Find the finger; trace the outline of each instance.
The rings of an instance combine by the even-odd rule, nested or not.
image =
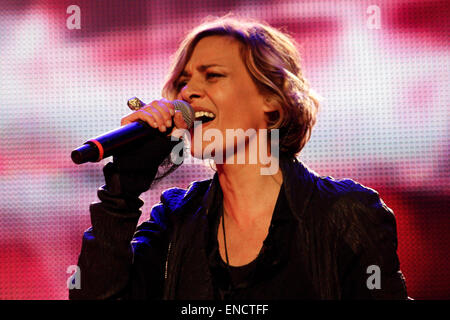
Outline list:
[[[175,113],[173,120],[173,121],[175,125],[171,133],[171,136],[178,138],[180,138],[185,134],[188,127],[184,119],[181,111],[177,110]]]
[[[123,117],[121,120],[121,126],[123,126],[128,124],[132,121],[129,120],[129,116],[125,116],[127,117]]]
[[[132,113],[121,119],[121,124],[122,126],[139,120],[143,121],[147,123],[154,128],[157,128],[158,126],[157,122],[153,116],[149,113],[142,109]]]
[[[151,115],[155,121],[156,121],[157,125],[162,132],[166,131],[166,126],[164,117],[158,109],[154,107],[155,101],[150,104],[138,110],[137,112],[141,112],[146,113]]]
[[[140,119],[139,118],[136,114],[136,112],[132,112],[134,113],[131,113],[121,119],[121,126],[123,126],[136,121]]]
[[[139,119],[144,121],[154,128],[158,128],[159,127],[162,132],[161,127],[158,121],[159,120],[155,115],[154,113],[151,113],[146,110],[141,109],[137,111],[136,110],[136,114],[139,118]]]
[[[159,100],[160,101],[155,101],[151,104],[154,109],[158,111],[160,116],[161,116],[163,123],[164,126],[168,127],[172,126],[172,117],[170,112],[170,108],[165,104],[170,104],[170,103]]]
[[[181,111],[180,110],[176,110],[175,113],[173,120],[174,122],[176,127],[180,129],[188,129],[188,126],[184,120],[184,118]]]
[[[175,107],[172,103],[172,102],[168,100],[163,98],[163,99],[160,100],[168,109],[170,113],[171,117],[173,117],[175,113]]]

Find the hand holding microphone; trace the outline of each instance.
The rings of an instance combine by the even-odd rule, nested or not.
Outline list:
[[[128,104],[129,108],[136,111],[121,119],[121,124],[122,126],[139,120],[144,121],[150,126],[163,132],[167,132],[169,128],[172,128],[174,123],[176,128],[183,129],[188,129],[192,124],[194,117],[192,108],[186,101],[176,100],[172,102],[166,99],[156,100],[146,105],[136,97],[128,100]]]
[[[150,139],[154,136],[170,136],[175,128],[184,129],[188,129],[193,126],[194,118],[194,112],[191,106],[186,102],[179,100],[171,101],[164,99],[154,101],[149,104],[145,105],[137,98],[133,98],[128,101],[129,108],[136,111],[122,118],[121,123],[122,127],[108,132],[104,134],[91,139],[71,153],[71,157],[74,163],[79,164],[87,162],[95,162],[112,155],[121,150],[127,145],[138,142],[143,139]],[[154,148],[158,148],[157,144]]]

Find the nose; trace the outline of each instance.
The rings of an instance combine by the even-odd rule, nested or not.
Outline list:
[[[200,85],[197,83],[192,79],[191,78],[181,90],[180,93],[182,100],[186,101],[186,102],[190,103],[195,99],[201,98],[202,96],[202,91]]]

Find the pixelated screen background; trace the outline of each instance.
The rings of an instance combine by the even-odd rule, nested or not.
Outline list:
[[[320,113],[310,141],[298,157],[308,166],[320,174],[337,178],[348,177],[377,190],[396,215],[399,241],[398,252],[410,297],[417,299],[446,299],[450,298],[449,246],[450,242],[449,195],[449,1],[245,1],[241,0],[143,1],[95,0],[31,1],[0,1],[0,68],[1,73],[0,142],[0,299],[68,299],[67,280],[70,275],[69,266],[76,265],[83,231],[90,226],[88,205],[97,200],[96,189],[104,183],[101,167],[111,159],[77,166],[71,161],[70,152],[90,138],[120,126],[120,118],[129,113],[125,102],[134,95],[148,102],[161,97],[161,89],[172,55],[186,32],[208,16],[221,16],[229,12],[263,21],[288,32],[297,40],[302,57],[304,73],[311,85],[322,96]],[[150,207],[158,201],[161,190],[174,186],[186,187],[191,181],[211,177],[213,172],[209,166],[191,163],[184,165],[141,197],[145,202],[141,220],[148,219]]]

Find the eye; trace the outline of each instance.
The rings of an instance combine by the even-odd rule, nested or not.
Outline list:
[[[177,91],[179,92],[185,85],[186,87],[187,82],[188,81],[185,80],[177,82],[175,86]]]
[[[206,79],[216,78],[221,77],[225,76],[224,75],[216,73],[213,73],[211,72],[206,74]]]

